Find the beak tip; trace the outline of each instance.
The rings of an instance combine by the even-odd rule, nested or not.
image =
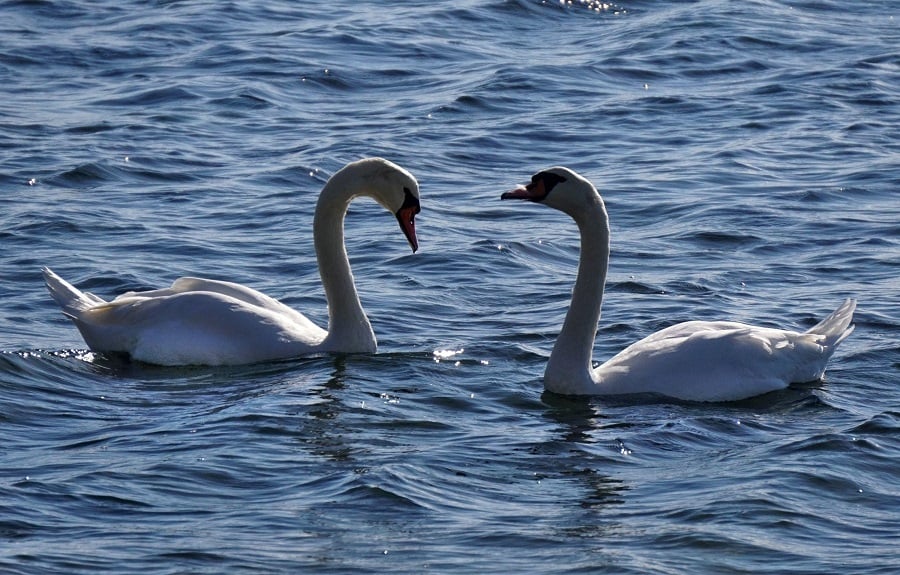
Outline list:
[[[528,191],[524,188],[520,187],[503,193],[500,198],[501,200],[516,199],[522,200],[525,199],[532,199]]]

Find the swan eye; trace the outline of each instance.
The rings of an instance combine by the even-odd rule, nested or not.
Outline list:
[[[416,214],[420,213],[420,201],[416,198],[408,187],[403,187],[404,195],[404,201],[400,209],[401,210],[412,208],[414,208],[414,213]]]
[[[540,179],[543,183],[546,193],[548,193],[558,184],[566,181],[566,178],[555,173],[545,171],[537,174],[531,179],[533,184],[536,178]]]
[[[536,202],[541,202],[545,200],[548,195],[557,184],[565,181],[567,179],[552,172],[544,171],[533,175],[530,183],[526,185],[526,189],[530,194],[527,199]]]

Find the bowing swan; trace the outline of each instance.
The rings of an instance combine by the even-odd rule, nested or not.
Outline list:
[[[521,199],[540,203],[563,211],[574,219],[580,231],[581,249],[578,273],[569,309],[545,370],[544,385],[551,392],[573,395],[604,395],[653,393],[690,401],[733,401],[784,388],[793,383],[816,381],[823,376],[827,362],[839,344],[853,331],[852,316],[857,303],[849,299],[825,319],[805,332],[799,332],[761,327],[726,321],[689,321],[668,327],[631,345],[600,366],[592,368],[591,355],[599,318],[609,259],[609,221],[602,198],[588,180],[567,168],[555,167],[534,175],[529,184],[503,194],[500,199]]]
[[[344,218],[351,201],[358,196],[369,196],[395,215],[413,251],[418,248],[414,219],[420,208],[418,183],[410,173],[395,164],[380,158],[368,158],[348,164],[332,176],[323,187],[316,206],[313,225],[314,243],[319,270],[328,305],[328,330],[322,329],[299,312],[251,288],[231,282],[188,277],[177,279],[170,288],[143,292],[127,292],[108,302],[92,294],[81,292],[47,268],[42,269],[49,293],[80,331],[86,343],[93,351],[124,353],[136,360],[161,365],[238,365],[327,352],[352,353],[371,353],[376,351],[376,338],[358,297],[344,243]]]

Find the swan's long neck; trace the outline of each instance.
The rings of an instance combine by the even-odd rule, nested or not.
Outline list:
[[[327,301],[329,317],[328,335],[322,345],[324,351],[328,351],[329,342],[340,342],[342,351],[375,352],[376,342],[371,325],[362,307],[354,282],[344,242],[344,219],[350,203],[362,190],[337,175],[331,178],[321,192],[316,208],[313,227],[314,241],[319,270]]]
[[[607,214],[601,201],[575,217],[580,232],[581,242],[580,261],[571,303],[545,372],[545,385],[549,389],[563,393],[585,393],[584,387],[594,385],[591,375],[591,357],[599,319],[609,260],[609,227]]]

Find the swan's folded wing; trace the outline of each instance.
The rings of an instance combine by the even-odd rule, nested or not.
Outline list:
[[[635,392],[654,392],[689,400],[724,401],[739,399],[783,388],[791,382],[797,353],[794,349],[803,335],[781,330],[755,327],[733,322],[715,322],[693,321],[675,325],[660,331],[630,346],[598,368],[602,378],[613,388],[618,382]]]
[[[302,354],[307,344],[311,349],[325,338],[326,332],[308,321],[310,327],[296,322],[293,318],[223,294],[206,291],[192,291],[163,297],[144,298],[142,294],[117,298],[114,302],[94,308],[82,316],[79,328],[93,350],[124,352],[139,360],[162,365],[204,364],[208,365],[248,363]]]
[[[204,292],[222,295],[290,318],[300,326],[313,331],[321,329],[303,314],[271,297],[249,287],[231,282],[192,277],[183,277],[176,280],[170,288],[141,292],[130,292],[120,295],[115,301],[123,300],[131,298],[145,298],[166,297],[179,294],[195,293]]]

